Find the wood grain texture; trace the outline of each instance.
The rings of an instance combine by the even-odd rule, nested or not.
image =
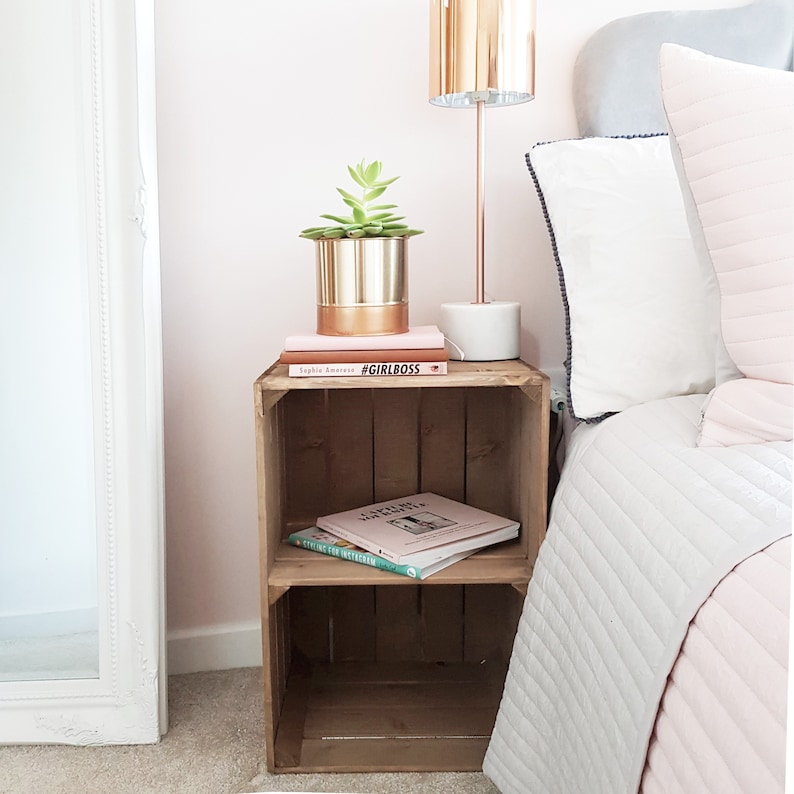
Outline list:
[[[327,466],[328,503],[321,514],[337,512],[372,503],[374,499],[373,471],[374,466],[373,402],[371,390],[335,390],[327,393],[328,406],[327,427],[329,452]]]
[[[419,389],[394,388],[386,390],[373,390],[374,482],[374,501],[379,502],[417,493],[419,484]]]
[[[450,375],[421,378],[288,378],[285,367],[273,366],[254,384],[255,401],[265,704],[265,746],[269,771],[479,770],[498,706],[521,604],[545,527],[547,500],[549,385],[545,375],[519,361],[504,362],[450,362]],[[520,539],[488,549],[420,581],[290,546],[285,536],[314,523],[319,515],[428,490],[519,520]]]
[[[422,389],[419,408],[420,414],[419,439],[420,447],[420,464],[418,492],[430,491],[457,501],[465,501],[466,493],[466,390],[461,388],[442,389]]]
[[[276,756],[278,771],[361,771],[380,769],[385,771],[430,770],[466,771],[479,769],[496,715],[506,670],[506,665],[391,663],[381,664],[349,664],[315,665],[309,679],[302,668],[297,671],[295,695],[286,702],[282,720],[287,730],[280,731]]]

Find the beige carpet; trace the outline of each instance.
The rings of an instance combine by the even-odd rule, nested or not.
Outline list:
[[[169,681],[170,729],[159,745],[98,747],[36,746],[0,747],[0,794],[236,794],[267,791],[344,792],[371,794],[496,794],[497,790],[481,773],[386,773],[319,775],[270,775],[264,770],[263,751],[261,668],[172,676]]]

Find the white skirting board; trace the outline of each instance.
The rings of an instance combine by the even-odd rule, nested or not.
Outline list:
[[[168,675],[261,666],[262,665],[261,625],[259,620],[243,622],[190,629],[170,630],[167,635],[168,653]]]

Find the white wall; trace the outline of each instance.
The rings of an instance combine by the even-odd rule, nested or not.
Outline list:
[[[252,383],[279,354],[285,334],[314,327],[313,246],[296,235],[323,213],[342,209],[333,187],[346,183],[346,165],[362,158],[383,160],[386,174],[402,176],[389,192],[411,223],[427,232],[411,241],[411,324],[434,323],[440,302],[474,297],[474,114],[428,105],[428,0],[171,0],[157,4],[157,71],[165,373],[168,624],[179,658],[172,671],[224,664],[255,663],[259,609]],[[578,49],[591,32],[615,17],[664,8],[705,8],[744,4],[739,0],[539,0],[536,99],[528,104],[488,111],[486,177],[487,292],[496,299],[520,300],[522,307],[522,358],[559,374],[564,358],[563,318],[554,263],[524,155],[535,142],[577,135],[571,96],[572,65]],[[208,636],[227,644],[229,633],[248,638],[249,651],[222,662],[207,653]]]

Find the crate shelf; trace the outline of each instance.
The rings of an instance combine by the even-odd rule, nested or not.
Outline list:
[[[358,378],[289,378],[285,366],[273,365],[254,384],[257,445],[266,745],[269,771],[479,770],[493,725],[523,598],[546,526],[549,414],[549,380],[543,373],[520,361],[468,363],[450,362],[448,376]],[[429,490],[521,522],[519,539],[484,550],[421,581],[293,547],[285,541],[290,532],[313,525],[317,516]]]

